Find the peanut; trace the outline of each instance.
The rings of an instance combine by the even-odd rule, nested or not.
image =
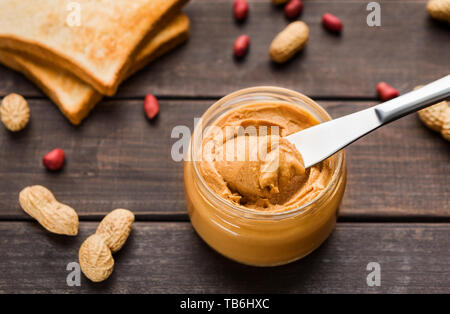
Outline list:
[[[111,251],[106,244],[103,237],[97,234],[93,234],[85,240],[80,248],[79,253],[79,261],[82,272],[93,282],[99,282],[103,281],[108,278],[111,274],[113,270],[114,266],[114,260]]]
[[[134,221],[134,215],[131,211],[124,209],[115,209],[103,218],[98,227],[96,233],[97,234],[103,237],[106,244],[110,249],[114,253],[120,250],[125,243],[130,233],[132,224]]]
[[[437,132],[441,132],[443,126],[444,120],[444,113],[448,106],[446,101],[443,101],[418,111],[419,118],[427,127]]]
[[[112,254],[120,250],[126,241],[130,233],[132,224],[134,220],[134,215],[131,211],[124,209],[115,209],[104,217],[97,228],[96,233],[85,240],[79,251],[79,260],[81,268],[86,277],[95,282],[105,281],[110,276],[113,270],[114,262]]]
[[[429,0],[427,4],[427,10],[431,17],[438,20],[445,21],[449,23],[450,23],[450,0]]]
[[[149,120],[151,120],[157,116],[159,112],[159,105],[158,101],[156,97],[150,94],[147,94],[145,98],[144,105],[144,110],[146,115]]]
[[[288,60],[305,46],[308,40],[309,34],[309,29],[306,23],[299,21],[291,23],[273,39],[272,44],[271,42],[269,53],[273,61],[280,63],[285,62]]]
[[[3,98],[2,103],[0,109],[1,120],[7,129],[13,132],[19,131],[25,128],[29,121],[30,113],[27,101],[20,95],[12,93]]]
[[[240,35],[236,40],[233,47],[233,50],[235,57],[239,58],[243,57],[247,53],[250,43],[250,38],[246,35]]]
[[[322,17],[322,22],[325,27],[330,31],[335,33],[339,33],[342,31],[343,25],[340,19],[334,15],[329,13],[325,13]]]
[[[234,17],[235,15],[236,20],[240,21],[245,20],[248,14],[249,8],[248,4],[246,0],[234,0],[233,7]]]
[[[385,82],[379,82],[376,87],[376,89],[381,100],[386,101],[387,101],[398,96],[399,96],[399,92],[396,89]]]
[[[51,191],[42,186],[36,185],[35,186],[27,187],[22,190],[19,195],[19,202],[23,210],[38,221],[43,227],[49,231],[57,234],[72,235],[77,235],[78,231],[78,216],[74,209],[57,201]]]
[[[285,6],[284,11],[287,18],[292,20],[293,19],[297,18],[300,14],[303,8],[303,2],[300,0],[290,0],[288,4]]]
[[[58,148],[53,150],[44,156],[42,161],[44,166],[49,170],[54,171],[60,170],[63,167],[65,159],[65,153],[62,149]]]
[[[442,101],[418,111],[418,115],[420,120],[429,128],[437,132],[440,132],[445,139],[450,141],[450,104],[446,101]],[[414,91],[420,88],[423,86],[415,86]]]

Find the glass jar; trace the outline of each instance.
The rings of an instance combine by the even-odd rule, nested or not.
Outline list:
[[[341,151],[332,156],[334,164],[332,176],[326,188],[313,200],[299,207],[285,211],[270,213],[248,209],[234,204],[224,199],[210,188],[201,175],[198,158],[204,131],[207,127],[213,125],[218,118],[240,107],[261,102],[265,103],[272,102],[276,104],[285,103],[301,107],[321,122],[332,119],[325,110],[311,99],[299,93],[286,89],[274,87],[255,87],[234,92],[219,100],[206,111],[197,125],[191,138],[189,149],[184,167],[184,181],[188,212],[193,226],[202,239],[218,252],[231,259],[248,265],[259,266],[274,266],[288,263],[304,257],[323,243],[331,233],[337,220],[338,210],[345,190],[346,180],[345,153]]]

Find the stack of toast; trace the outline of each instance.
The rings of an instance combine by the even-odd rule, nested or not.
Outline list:
[[[187,39],[189,35],[189,18],[179,11],[188,0],[78,0],[74,1],[54,0],[35,0],[31,2],[18,0],[0,0],[0,62],[9,67],[21,72],[38,85],[57,105],[65,116],[74,124],[79,124],[104,95],[113,96],[120,83],[126,78],[159,56],[175,47]],[[67,5],[72,2],[78,3],[79,22],[76,26],[68,23],[71,12]]]

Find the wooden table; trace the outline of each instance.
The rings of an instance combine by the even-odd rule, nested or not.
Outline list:
[[[414,113],[373,133],[348,148],[348,184],[337,227],[331,237],[316,251],[301,261],[277,268],[254,268],[235,263],[214,252],[196,235],[188,220],[184,198],[182,163],[172,161],[170,154],[172,144],[171,131],[177,125],[193,126],[193,117],[199,117],[215,100],[235,90],[255,85],[276,85],[300,91],[316,100],[336,117],[377,104],[375,87],[377,82],[386,81],[404,93],[417,86],[450,73],[450,27],[430,19],[425,10],[425,1],[394,0],[381,2],[382,26],[371,28],[366,25],[366,1],[327,0],[307,1],[301,18],[310,26],[310,41],[305,50],[287,64],[275,65],[268,59],[268,47],[272,39],[287,23],[281,9],[274,8],[268,0],[250,0],[250,17],[240,26],[233,21],[230,0],[193,0],[185,9],[192,22],[192,34],[188,43],[157,61],[124,83],[115,97],[103,100],[81,126],[75,127],[69,124],[47,98],[21,75],[0,66],[0,95],[18,92],[29,100],[32,116],[30,126],[15,135],[0,127],[0,292],[229,293],[370,292],[450,292],[450,145],[437,134],[424,127]],[[128,243],[115,257],[116,265],[113,275],[104,283],[94,284],[82,277],[81,287],[67,287],[67,263],[75,261],[82,241],[95,230],[98,222],[108,211],[119,207],[132,209],[137,219]],[[30,219],[18,206],[18,193],[24,186],[41,184],[51,189],[59,200],[74,207],[80,215],[80,232],[76,238],[51,235]],[[64,148],[68,157],[64,171],[57,173],[47,172],[41,165],[42,155],[56,147]],[[160,100],[161,111],[158,120],[150,124],[143,115],[142,103],[145,93],[154,93]],[[341,18],[345,26],[341,37],[330,34],[320,26],[321,15],[329,10]],[[251,36],[251,49],[248,56],[240,62],[233,59],[231,49],[235,38],[243,32]],[[368,287],[366,266],[370,261],[381,264],[381,287]]]

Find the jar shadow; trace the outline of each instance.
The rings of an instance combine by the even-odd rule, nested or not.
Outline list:
[[[201,244],[198,249],[198,254],[204,257],[202,262],[210,265],[203,265],[210,273],[207,275],[216,281],[219,279],[221,284],[212,293],[260,293],[264,294],[277,293],[299,293],[308,292],[308,288],[313,283],[320,280],[320,274],[329,251],[329,240],[327,239],[321,246],[305,257],[299,260],[284,265],[269,267],[260,267],[241,264],[226,257],[218,253],[207,244],[197,235],[198,240]]]

